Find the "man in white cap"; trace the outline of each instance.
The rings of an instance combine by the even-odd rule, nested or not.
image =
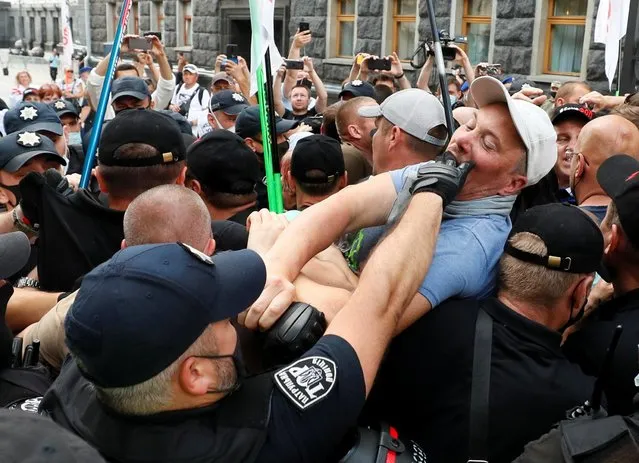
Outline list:
[[[198,127],[206,123],[208,114],[208,104],[211,98],[209,92],[205,88],[200,86],[198,82],[199,72],[198,68],[192,64],[188,64],[184,66],[182,73],[183,83],[177,86],[169,107],[173,111],[182,114],[189,122],[193,128],[193,135],[198,136]]]
[[[535,184],[553,168],[556,160],[556,133],[546,113],[531,103],[512,99],[502,83],[491,77],[482,77],[473,81],[470,90],[479,110],[469,122],[457,130],[451,139],[446,156],[453,156],[460,162],[474,162],[474,167],[456,200],[446,208],[430,270],[398,325],[399,332],[443,301],[452,297],[481,297],[490,294],[494,288],[498,261],[511,228],[510,211],[518,194],[525,186]],[[260,298],[240,318],[240,322],[253,329],[266,329],[274,323],[295,298],[295,288],[292,283],[306,263],[345,233],[391,222],[398,217],[423,164],[419,164],[399,170],[378,175],[365,182],[345,189],[303,213],[284,230],[265,257],[269,280]],[[392,121],[381,121],[412,128],[411,113],[405,110]],[[330,317],[341,308],[342,301],[320,307]]]

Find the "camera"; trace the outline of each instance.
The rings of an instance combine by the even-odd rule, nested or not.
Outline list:
[[[303,70],[304,68],[304,64],[303,60],[291,60],[285,59],[285,65],[288,71],[289,70]]]
[[[450,46],[451,43],[464,44],[468,43],[467,37],[461,36],[451,38],[449,34],[446,30],[439,30],[439,39],[441,43],[442,47],[443,59],[446,61],[453,61],[456,56],[456,50]],[[432,43],[429,44],[428,55],[434,55]]]

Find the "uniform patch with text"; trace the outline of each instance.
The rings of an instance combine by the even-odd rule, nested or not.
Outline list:
[[[276,386],[281,390],[288,399],[296,405],[299,409],[304,410],[326,398],[333,388],[336,381],[336,377],[337,367],[334,361],[324,357],[314,356],[301,359],[275,373],[274,377]]]

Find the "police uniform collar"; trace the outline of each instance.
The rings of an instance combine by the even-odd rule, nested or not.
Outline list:
[[[532,342],[559,356],[563,356],[560,347],[562,338],[561,334],[557,331],[552,330],[516,312],[511,308],[496,298],[490,298],[485,300],[481,303],[481,307],[493,318],[495,323],[499,324],[515,332],[519,336],[526,338]]]
[[[600,305],[596,312],[598,318],[606,320],[607,319],[612,319],[616,313],[627,312],[635,310],[639,310],[639,287],[622,295],[616,296],[611,300]]]

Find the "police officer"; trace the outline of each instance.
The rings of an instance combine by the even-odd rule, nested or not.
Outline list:
[[[89,441],[110,461],[269,461],[288,462],[327,461],[349,428],[355,424],[398,319],[426,273],[433,251],[444,206],[453,200],[464,181],[470,167],[436,163],[421,170],[411,189],[413,196],[404,217],[378,247],[370,259],[359,286],[343,310],[333,320],[323,338],[300,359],[274,372],[244,380],[237,352],[237,336],[229,320],[251,305],[263,290],[267,274],[263,261],[255,252],[246,250],[219,254],[212,258],[183,244],[150,245],[127,248],[86,276],[65,322],[66,342],[74,358],[70,358],[42,404],[55,421]],[[361,329],[361,319],[367,319],[366,331]]]
[[[614,289],[614,298],[598,307],[594,313],[586,320],[582,329],[569,336],[564,346],[564,350],[569,358],[577,363],[589,374],[598,375],[608,346],[617,325],[623,325],[623,332],[614,356],[610,376],[606,382],[605,390],[610,414],[630,415],[637,410],[633,400],[638,391],[635,378],[639,373],[637,358],[637,346],[639,340],[639,238],[639,162],[628,155],[614,155],[601,165],[597,174],[598,182],[612,200],[601,226],[606,242],[604,262]]]
[[[216,128],[235,131],[235,121],[240,113],[249,106],[248,102],[244,96],[240,93],[229,90],[224,90],[214,94],[211,98],[209,106],[208,119],[209,128]]]
[[[66,165],[66,160],[57,152],[56,147],[50,139],[33,131],[26,130],[16,132],[0,139],[0,205],[6,211],[14,211],[21,199],[21,194],[19,186],[20,181],[30,172],[43,172],[48,169]],[[13,215],[13,221],[17,220],[16,216],[22,216],[19,208]]]
[[[66,100],[58,100],[49,104],[54,109],[62,124],[67,143],[68,151],[69,166],[67,170],[67,174],[81,173],[84,161],[84,153],[82,145],[82,127],[80,121],[80,117],[77,106],[73,102]]]

